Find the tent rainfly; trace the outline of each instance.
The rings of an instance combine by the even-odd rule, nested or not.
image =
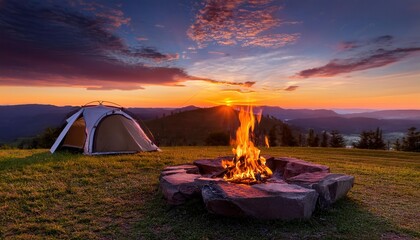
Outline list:
[[[87,155],[115,154],[128,153],[134,153],[142,151],[161,151],[147,136],[136,121],[129,115],[122,110],[122,108],[102,105],[101,101],[99,105],[91,106],[84,106],[77,112],[67,119],[67,124],[49,151],[53,153],[60,147],[67,147],[81,149]]]

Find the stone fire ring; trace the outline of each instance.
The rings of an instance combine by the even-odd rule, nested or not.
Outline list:
[[[233,183],[229,183],[220,178],[210,178],[223,170],[221,162],[224,159],[232,159],[232,157],[221,157],[214,159],[202,159],[194,161],[194,164],[189,164],[166,167],[160,174],[160,187],[164,197],[170,205],[180,205],[193,198],[202,198],[208,211],[215,214],[234,217],[252,217],[260,219],[279,219],[286,220],[310,218],[316,207],[324,209],[329,207],[340,198],[344,197],[354,184],[354,176],[330,173],[328,166],[316,164],[293,158],[280,158],[266,157],[266,164],[273,172],[273,176],[264,183],[250,185]]]

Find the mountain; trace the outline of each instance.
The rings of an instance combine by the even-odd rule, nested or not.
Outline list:
[[[348,114],[344,114],[341,116],[348,118],[363,117],[367,118],[386,119],[403,119],[420,120],[420,110],[383,110],[381,111],[376,111],[357,113]]]
[[[219,133],[224,133],[233,137],[239,125],[238,112],[231,107],[225,106],[217,106],[217,107],[197,109],[178,113],[153,120],[144,122],[154,135],[157,142],[161,145],[205,145],[206,138],[212,134]],[[259,139],[259,142],[263,141],[265,136],[274,125],[281,126],[284,124],[279,120],[263,116],[255,131],[255,137]]]
[[[61,107],[52,105],[30,104],[25,105],[20,105],[0,106],[0,143],[9,143],[14,141],[19,138],[33,137],[43,132],[46,128],[50,127],[54,128],[59,127],[65,124],[65,119],[71,115],[71,113],[80,108],[79,107],[71,106],[67,106]],[[138,119],[147,120],[159,118],[163,116],[190,110],[197,109],[194,105],[181,108],[128,108],[127,110]]]
[[[0,106],[0,142],[10,142],[18,138],[28,137],[32,137],[42,132],[46,127],[58,127],[63,124],[67,115],[68,114],[78,108],[70,106],[59,107],[51,105],[42,105],[33,104],[29,105]]]
[[[163,117],[164,116],[176,113],[198,109],[198,107],[194,106],[190,105],[192,106],[188,106],[180,108],[127,108],[125,109],[135,117],[144,121]]]
[[[326,117],[322,118],[316,118],[296,119],[287,121],[289,124],[300,127],[304,129],[312,128],[316,131],[324,131],[339,130],[341,133],[348,134],[360,133],[361,131],[368,130],[373,130],[378,127],[382,129],[384,133],[389,132],[406,132],[408,128],[413,127],[420,128],[420,121],[416,120],[400,119],[379,119],[359,117],[352,118],[336,117]]]
[[[385,132],[405,132],[409,127],[413,126],[420,129],[420,110],[391,110],[349,114],[338,114],[334,111],[321,109],[316,110],[304,109],[286,109],[271,106],[255,107],[255,112],[263,111],[262,130],[267,132],[274,125],[278,125],[282,122],[271,117],[284,120],[305,132],[309,127],[318,131],[335,129],[347,134],[357,134],[364,130],[370,130],[379,127]],[[177,144],[181,142],[188,145],[201,144],[209,134],[217,132],[228,132],[232,135],[238,124],[236,111],[229,107],[223,106],[208,108],[199,108],[194,105],[181,108],[126,108],[136,118],[145,121],[157,139],[161,139],[165,145]],[[25,105],[0,106],[0,143],[10,143],[19,138],[33,137],[41,133],[48,127],[61,127],[71,112],[75,111],[79,107],[67,106],[61,107],[50,105],[29,104]]]
[[[264,106],[256,108],[256,112],[257,111],[261,109],[264,115],[269,115],[281,120],[301,119],[306,118],[332,117],[336,117],[341,116],[335,112],[331,110],[319,109],[312,110],[310,109],[284,109],[279,107],[267,106]]]

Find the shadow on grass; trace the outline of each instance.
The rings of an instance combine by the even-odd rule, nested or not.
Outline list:
[[[42,152],[40,153],[35,153],[31,155],[24,157],[7,157],[0,160],[0,171],[17,170],[33,165],[38,164],[44,164],[70,161],[83,155],[80,154],[76,154],[68,152],[64,152],[53,154],[49,152]]]
[[[201,200],[193,200],[181,206],[172,207],[167,205],[163,199],[161,193],[157,192],[150,200],[146,202],[142,209],[143,218],[135,227],[135,237],[142,239],[253,239],[367,239],[411,239],[409,235],[413,237],[420,237],[419,233],[405,229],[400,229],[384,219],[374,215],[368,211],[356,201],[347,197],[335,203],[331,209],[322,211],[317,210],[310,220],[281,221],[277,220],[262,220],[242,218],[228,218],[209,214],[205,209]]]

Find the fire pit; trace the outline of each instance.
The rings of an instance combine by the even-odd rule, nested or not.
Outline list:
[[[212,213],[227,216],[248,216],[263,219],[281,219],[285,220],[310,218],[316,207],[326,208],[347,194],[354,184],[354,176],[330,173],[328,166],[316,164],[293,158],[277,158],[261,155],[259,150],[251,140],[256,120],[251,107],[247,110],[241,109],[239,114],[240,126],[236,133],[236,148],[233,149],[234,157],[229,156],[212,159],[202,159],[194,161],[194,164],[189,164],[166,167],[162,172],[160,178],[160,187],[165,198],[169,204],[176,205],[182,204],[193,198],[202,198],[207,210]]]

